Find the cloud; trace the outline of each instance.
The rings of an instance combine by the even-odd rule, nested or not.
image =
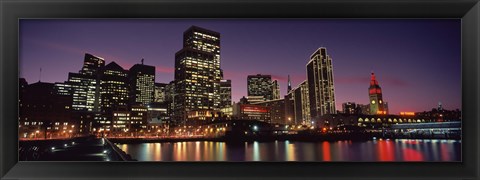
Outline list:
[[[174,73],[174,69],[173,67],[159,66],[158,65],[154,67],[156,67],[156,72],[161,73]]]

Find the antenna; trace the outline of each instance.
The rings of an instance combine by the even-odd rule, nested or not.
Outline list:
[[[40,68],[39,75],[39,82],[41,82],[41,78],[42,68]]]
[[[144,58],[141,59],[141,63],[143,66],[144,62]]]

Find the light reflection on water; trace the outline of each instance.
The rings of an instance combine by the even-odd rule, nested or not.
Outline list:
[[[199,141],[193,142],[157,143],[123,144],[119,144],[118,147],[139,161],[386,161],[461,161],[461,142],[454,140],[375,140],[377,141],[357,142],[348,141],[326,142],[301,142],[283,141],[239,143],[233,144],[222,142]]]

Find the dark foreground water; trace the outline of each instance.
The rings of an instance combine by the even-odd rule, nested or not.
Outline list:
[[[161,143],[121,144],[116,145],[135,159],[142,161],[461,161],[461,141],[453,140],[373,140],[375,141],[357,142],[348,141],[326,142],[292,142],[286,141],[264,142],[256,142],[231,144],[223,142],[211,142],[207,141],[189,142]]]

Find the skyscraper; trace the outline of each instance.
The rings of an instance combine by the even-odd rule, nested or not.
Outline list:
[[[205,120],[218,112],[220,105],[220,80],[222,79],[220,65],[220,33],[194,26],[192,26],[184,32],[183,37],[184,37],[183,48],[175,54],[175,90],[178,95],[174,97],[175,107],[175,119],[181,123],[185,123],[187,119],[194,120]]]
[[[142,64],[136,64],[130,68],[128,72],[129,86],[129,97],[130,105],[136,104],[140,104],[145,106],[149,103],[154,102],[155,82],[155,66],[144,65],[142,60]]]
[[[83,66],[80,72],[81,74],[88,75],[96,76],[96,74],[99,68],[103,67],[105,64],[105,62],[103,58],[99,57],[86,53],[85,55],[84,62]]]
[[[310,124],[311,122],[308,91],[308,86],[307,81],[303,81],[302,83],[298,85],[299,86],[291,90],[289,94],[288,94],[293,102],[292,101],[293,109],[293,115],[291,116],[291,120],[293,124]]]
[[[379,85],[378,81],[377,81],[374,73],[372,72],[371,74],[371,78],[369,90],[370,108],[370,113],[371,115],[382,114],[386,114],[386,110],[385,109],[383,100],[381,87]]]
[[[273,99],[273,100],[280,99],[280,89],[279,84],[277,80],[274,80],[272,83]]]
[[[312,118],[317,118],[320,116],[328,114],[336,114],[335,105],[334,85],[333,76],[333,68],[332,61],[331,57],[327,53],[326,48],[322,47],[314,52],[311,56],[309,61],[306,66],[307,72],[307,82],[309,87],[310,111]]]
[[[231,80],[221,80],[220,83],[220,97],[221,99],[220,104],[220,108],[224,108],[229,107],[232,105],[232,93]]]
[[[99,106],[100,101],[98,84],[97,79],[98,69],[104,67],[105,62],[103,58],[91,55],[92,54],[85,54],[84,63],[82,69],[77,73],[69,73],[68,80],[66,83],[71,89],[72,99],[73,97],[72,106],[72,110],[82,112],[96,112],[100,111]]]
[[[101,121],[100,124],[102,124],[103,128],[108,129],[112,128],[113,131],[122,131],[118,128],[123,128],[126,126],[115,124],[114,119],[119,119],[114,113],[120,113],[127,115],[128,107],[127,109],[128,99],[128,82],[127,71],[125,70],[115,62],[112,62],[100,69],[98,77],[99,81],[101,103],[100,104],[102,112],[106,121]]]
[[[274,88],[274,83],[271,78],[271,75],[266,75],[259,74],[255,75],[248,75],[247,80],[247,93],[249,101],[250,103],[251,99],[255,99],[255,102],[261,101],[272,100],[274,99],[274,93],[278,88],[278,86]],[[279,97],[279,93],[278,91],[278,95]],[[257,98],[260,97],[262,98]]]
[[[310,105],[309,97],[308,84],[306,80],[299,85],[299,87],[301,90],[301,100],[302,122],[305,124],[311,124]]]

